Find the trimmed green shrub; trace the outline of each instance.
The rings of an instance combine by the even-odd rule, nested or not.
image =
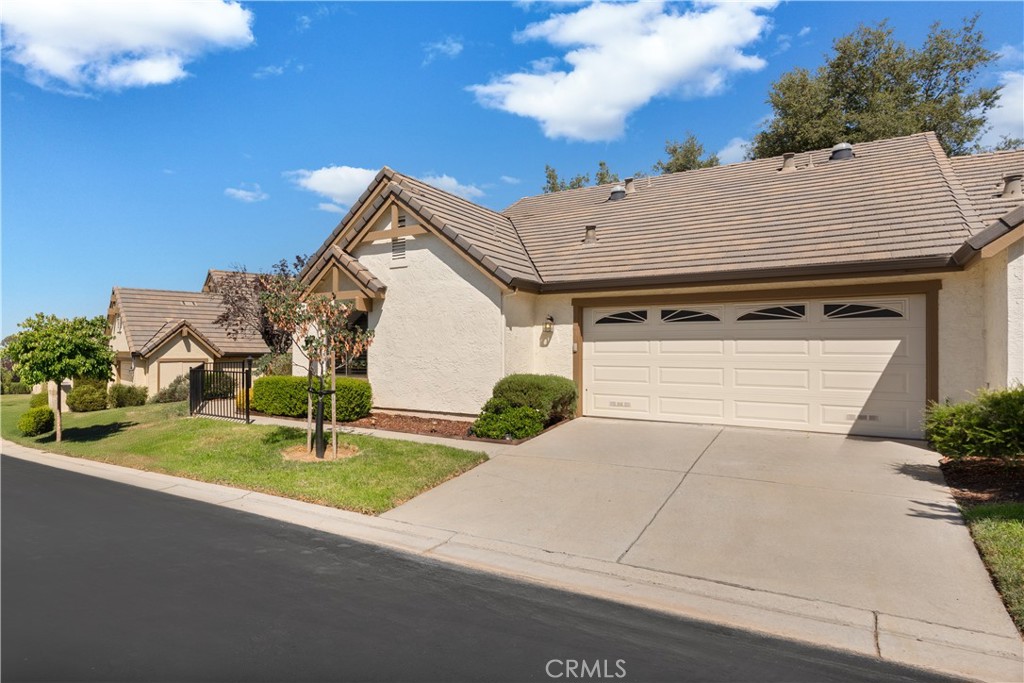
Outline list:
[[[236,384],[235,377],[225,371],[213,370],[211,371],[204,371],[203,386],[203,399],[205,400],[234,397],[236,391]]]
[[[337,419],[343,421],[352,421],[364,417],[370,413],[372,405],[372,391],[369,382],[364,380],[346,377],[338,377],[336,381],[336,409]],[[329,416],[329,403],[324,415]]]
[[[954,458],[972,455],[1005,458],[1024,457],[1024,385],[1008,389],[991,391],[981,389],[974,400],[955,404],[931,404],[925,418],[925,434],[931,446],[941,454]]]
[[[235,401],[236,405],[236,409],[241,412],[244,411],[245,407],[244,399],[245,395],[245,391],[243,389],[239,388],[236,393]],[[252,408],[252,394],[253,390],[251,386],[248,391],[249,395],[250,408]]]
[[[501,413],[485,412],[474,422],[471,431],[475,436],[492,439],[520,439],[532,437],[544,430],[545,421],[542,413],[534,408],[523,406],[506,409]]]
[[[552,423],[573,417],[576,411],[576,386],[572,380],[560,376],[552,375],[514,374],[501,379],[495,384],[492,394],[492,401],[501,401],[503,405],[533,408],[542,414],[546,423]]]
[[[140,406],[146,403],[148,388],[146,387],[117,383],[110,387],[108,393],[108,404],[111,408],[115,408],[133,406]]]
[[[177,377],[166,387],[155,394],[149,401],[153,403],[168,403],[188,400],[189,396],[189,376],[185,374]]]
[[[29,401],[29,408],[45,407],[48,406],[48,395],[45,391],[41,393],[32,395]]]
[[[18,381],[13,381],[2,386],[2,394],[19,395],[31,394],[31,388],[28,384]]]
[[[253,383],[251,409],[270,415],[276,415],[296,417],[305,415],[307,411],[308,399],[307,378],[300,376],[269,376],[256,379]]]
[[[26,436],[34,436],[52,431],[54,427],[54,422],[55,418],[54,413],[49,407],[44,406],[29,409],[20,418],[18,422],[18,428],[21,433]]]
[[[100,388],[93,384],[87,383],[82,385],[76,386],[67,394],[67,405],[72,411],[79,412],[88,412],[106,409],[107,405],[107,393],[105,388]]]
[[[106,393],[107,389],[107,380],[82,377],[73,379],[73,386],[75,389],[80,388],[86,388],[86,387],[98,389]]]

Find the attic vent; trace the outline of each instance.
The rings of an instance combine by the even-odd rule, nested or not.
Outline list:
[[[397,222],[397,228],[401,228],[406,227],[407,221],[407,217],[403,214],[399,214]]]
[[[1002,193],[1000,197],[1005,199],[1010,198],[1022,198],[1022,174],[1018,173],[1011,173],[1003,176],[1004,186]]]
[[[401,260],[405,259],[406,255],[406,238],[400,237],[391,240],[391,251],[392,261]]]
[[[796,170],[795,153],[791,152],[787,152],[783,154],[783,164],[779,172],[790,172]]]
[[[596,225],[586,225],[585,228],[585,236],[583,242],[585,244],[589,244],[596,243],[597,239],[596,234]]]
[[[622,185],[615,185],[610,194],[608,201],[617,201],[625,198],[626,194],[626,188]]]
[[[183,300],[182,299],[181,304],[185,306],[192,306],[192,307],[196,306],[196,302],[192,301],[187,301]]]
[[[636,190],[634,177],[626,178],[624,182],[626,194],[633,194]]]
[[[833,147],[829,159],[830,161],[843,160],[854,158],[853,146],[847,142],[840,142]]]

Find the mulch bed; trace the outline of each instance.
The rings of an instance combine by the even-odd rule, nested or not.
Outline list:
[[[345,424],[345,426],[350,426],[443,437],[466,438],[472,421],[462,421],[438,419],[386,413],[372,413],[368,416]]]
[[[944,458],[940,466],[957,503],[964,507],[994,503],[1024,503],[1024,459],[1010,461],[994,458],[969,457],[956,460]]]

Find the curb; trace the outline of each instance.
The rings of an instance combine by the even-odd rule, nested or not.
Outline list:
[[[645,569],[607,561],[559,553],[356,513],[251,491],[40,451],[0,440],[2,454],[32,462],[233,509],[431,559],[679,616],[808,643],[978,680],[1008,682],[1024,682],[1024,644],[1021,639],[930,623],[868,610]]]

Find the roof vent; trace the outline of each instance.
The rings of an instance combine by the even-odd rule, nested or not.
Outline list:
[[[596,243],[597,239],[596,234],[597,225],[586,225],[585,228],[585,236],[583,242],[585,244],[589,244]]]
[[[617,201],[623,199],[626,195],[626,189],[623,185],[619,184],[614,186],[610,194],[608,201]]]
[[[1022,173],[1011,173],[1003,176],[1004,187],[1000,197],[1006,199],[1018,199],[1022,197]]]
[[[833,147],[829,158],[830,161],[851,159],[855,156],[854,154],[852,145],[847,142],[840,142]]]
[[[624,183],[625,185],[625,192],[630,195],[636,191],[635,182],[633,176],[625,179]]]
[[[790,172],[796,170],[795,153],[791,152],[787,152],[783,154],[783,164],[779,172]]]

